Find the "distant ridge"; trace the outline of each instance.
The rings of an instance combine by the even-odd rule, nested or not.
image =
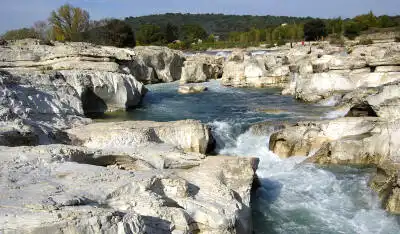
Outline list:
[[[136,17],[128,17],[124,19],[137,31],[141,25],[146,24],[165,25],[169,23],[179,26],[186,24],[200,24],[207,32],[222,36],[226,35],[230,32],[237,31],[248,31],[251,27],[260,28],[264,28],[279,25],[285,23],[302,23],[313,18],[310,17],[301,17],[279,16],[265,15],[267,16],[238,15],[210,14],[194,14],[172,13],[168,13],[164,14],[158,14]]]

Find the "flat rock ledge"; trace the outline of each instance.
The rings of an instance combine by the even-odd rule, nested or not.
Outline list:
[[[167,152],[162,148],[152,148],[145,158],[139,156],[135,150],[130,151],[126,149],[98,149],[79,146],[58,145],[10,147],[0,146],[0,189],[1,193],[0,208],[0,233],[155,233],[252,233],[252,225],[250,195],[259,159],[248,157],[244,158],[223,156],[206,156],[199,153],[184,153],[180,148],[174,148]],[[175,165],[183,162],[182,167],[172,167],[168,169],[157,168],[150,157],[164,154],[165,158],[174,153],[187,161],[196,161],[196,165],[184,166],[185,162],[176,160]],[[163,134],[174,134],[177,130],[156,129],[155,123],[150,123],[148,129],[153,128],[159,137],[163,139]],[[199,156],[196,160],[192,154]]]

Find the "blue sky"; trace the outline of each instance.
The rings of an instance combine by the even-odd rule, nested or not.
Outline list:
[[[346,17],[350,17],[367,12],[372,9],[376,15],[386,14],[393,15],[400,14],[400,0],[0,0],[0,33],[10,29],[31,26],[33,22],[47,18],[50,12],[65,3],[71,3],[72,5],[81,7],[89,11],[92,19],[97,19],[108,17],[123,18],[129,16],[138,16],[159,13],[173,12],[194,13],[214,13],[237,14],[270,15],[303,16],[308,16],[329,18],[339,16]]]

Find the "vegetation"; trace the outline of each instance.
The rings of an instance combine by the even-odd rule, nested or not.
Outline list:
[[[56,11],[52,11],[51,15],[49,19],[50,24],[52,27],[52,33],[53,39],[60,41],[76,41],[81,40],[81,33],[85,31],[89,28],[89,13],[83,9],[66,4],[62,6]]]
[[[371,39],[361,39],[358,44],[361,45],[369,45],[373,44],[373,40]]]
[[[128,17],[123,20],[111,19],[104,19],[96,21],[90,21],[89,13],[82,9],[66,4],[51,13],[47,21],[36,22],[32,27],[8,31],[2,36],[6,40],[11,40],[29,38],[41,39],[41,43],[51,45],[50,40],[65,41],[81,41],[120,47],[133,47],[137,44],[144,45],[163,45],[178,49],[204,50],[210,48],[221,48],[259,46],[262,44],[266,46],[281,45],[301,41],[324,40],[328,37],[331,44],[344,45],[344,37],[353,39],[362,34],[394,29],[400,26],[400,16],[389,16],[385,15],[377,17],[372,12],[349,19],[336,18],[332,19],[318,19],[297,17],[234,15],[210,14],[171,14],[153,15],[138,17]]]
[[[355,39],[355,37],[359,36],[361,32],[361,28],[358,23],[351,21],[346,23],[345,28],[344,35],[350,39],[353,40]]]
[[[34,28],[23,28],[21,29],[11,30],[6,32],[2,37],[5,40],[17,40],[29,38],[39,38],[39,35],[32,29]]]
[[[142,24],[151,24],[160,26],[162,29],[168,23],[175,25],[180,29],[184,24],[191,25],[200,25],[208,33],[220,36],[220,40],[226,40],[231,32],[243,32],[248,31],[252,28],[262,29],[273,26],[277,26],[286,23],[304,23],[312,18],[289,17],[283,16],[268,16],[234,15],[212,14],[192,14],[170,13],[166,13],[168,14],[153,15],[137,17],[129,17],[124,20],[129,23],[133,29],[137,32]]]
[[[331,36],[329,43],[332,45],[344,46],[345,45],[345,41],[344,40],[340,34],[335,34]]]
[[[95,44],[104,45],[119,47],[132,47],[136,46],[136,42],[135,35],[132,29],[126,22],[119,20],[115,19],[111,19],[104,22],[104,26],[95,27],[83,33],[82,37],[84,41],[90,42]]]
[[[315,19],[308,22],[304,25],[304,34],[305,40],[309,41],[313,41],[322,39],[327,36],[327,32],[325,23],[323,20],[319,19]]]

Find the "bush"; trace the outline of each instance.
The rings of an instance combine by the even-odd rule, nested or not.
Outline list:
[[[3,36],[3,39],[6,40],[19,40],[23,39],[32,38],[36,39],[40,37],[32,28],[23,28],[19,29],[7,31]]]
[[[120,20],[115,19],[109,21],[103,26],[94,28],[84,33],[83,34],[83,40],[89,42],[96,44],[109,46],[122,47],[135,47],[136,45],[135,35],[131,27],[125,22]]]
[[[329,43],[332,45],[344,46],[345,44],[345,43],[344,39],[340,38],[331,38]]]
[[[361,39],[358,44],[361,45],[369,45],[373,44],[373,40],[368,38],[366,39]]]
[[[0,45],[3,46],[7,45],[7,41],[1,38],[0,39]]]
[[[39,45],[43,45],[54,46],[54,45],[50,40],[46,39],[42,39],[39,41]]]
[[[345,27],[344,35],[350,39],[350,40],[354,40],[356,37],[360,35],[361,29],[359,24],[355,22],[350,22],[346,24]]]
[[[320,19],[316,19],[308,22],[304,25],[304,35],[306,40],[309,41],[318,40],[322,38],[323,37],[327,36],[326,26],[324,22]]]

